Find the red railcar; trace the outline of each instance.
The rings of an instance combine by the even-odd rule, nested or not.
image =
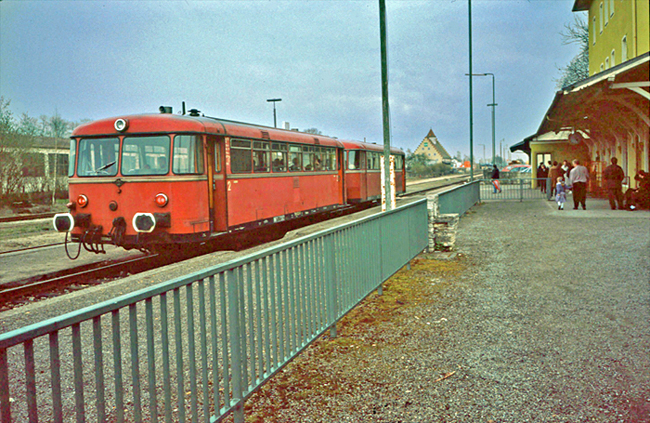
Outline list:
[[[71,139],[69,178],[70,212],[54,216],[56,230],[70,232],[73,240],[83,243],[89,250],[101,250],[103,244],[150,250],[170,244],[205,242],[221,235],[254,228],[343,207],[347,204],[346,184],[356,184],[346,173],[344,145],[359,151],[375,151],[375,146],[362,143],[344,143],[333,138],[199,116],[196,112],[189,115],[157,114],[128,116],[95,121],[76,128]],[[379,173],[373,168],[365,173],[366,198],[355,197],[354,202],[368,201],[377,198]],[[404,187],[402,170],[398,186]],[[404,153],[394,150],[400,159]]]
[[[384,147],[380,145],[349,141],[342,141],[346,152],[346,161],[345,180],[347,201],[352,204],[377,200],[381,198],[381,175],[384,170],[380,167],[380,160],[384,153]],[[391,148],[391,154],[394,158],[395,180],[395,189],[397,194],[401,194],[405,192],[404,153],[400,150],[395,148]]]

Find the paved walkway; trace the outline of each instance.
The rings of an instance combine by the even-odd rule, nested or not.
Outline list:
[[[457,407],[454,421],[478,421],[489,416],[495,421],[520,422],[650,422],[650,212],[611,210],[606,200],[587,199],[587,211],[573,210],[571,198],[569,210],[558,211],[556,203],[546,200],[482,204],[460,220],[456,248],[476,264],[475,275],[461,285],[460,303],[454,305],[446,342],[452,346],[441,353],[440,359],[458,362],[466,377],[452,381],[438,393]]]
[[[557,210],[557,204],[544,200],[483,203],[472,208],[459,222],[455,252],[459,255],[451,260],[433,260],[446,254],[424,254],[413,261],[412,270],[402,270],[386,284],[383,297],[371,297],[339,324],[339,338],[316,343],[262,388],[251,415],[263,416],[263,422],[444,422],[519,423],[650,422],[650,212],[611,211],[606,200],[587,199],[587,210]]]

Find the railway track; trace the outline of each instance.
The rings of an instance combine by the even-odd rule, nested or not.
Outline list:
[[[34,299],[59,295],[67,290],[73,290],[100,283],[106,280],[122,276],[127,269],[129,273],[137,273],[152,269],[161,265],[163,261],[159,255],[153,254],[134,258],[130,258],[72,268],[67,270],[13,282],[4,285],[4,289],[0,290],[0,308],[10,307],[26,299]]]
[[[67,292],[83,288],[121,277],[127,274],[135,274],[194,257],[207,252],[195,251],[190,254],[178,255],[178,251],[173,255],[151,254],[133,258],[133,257],[81,266],[45,275],[41,275],[9,283],[0,287],[0,308],[11,308],[26,300],[33,300],[61,295]],[[465,182],[468,178],[458,178],[453,180],[427,182],[414,185],[414,189],[407,192],[404,196],[410,196],[433,190],[460,184]],[[2,252],[0,256],[59,245],[64,243],[57,243]]]

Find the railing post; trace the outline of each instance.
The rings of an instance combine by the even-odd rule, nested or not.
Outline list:
[[[9,388],[8,365],[7,350],[3,348],[0,351],[0,416],[3,422],[11,422],[11,414],[10,399]]]
[[[335,247],[336,237],[334,234],[327,237],[326,254],[326,260],[327,284],[328,306],[329,314],[328,319],[331,324],[330,329],[330,337],[334,339],[337,335],[336,323],[337,321],[337,280],[336,262],[335,253],[336,249]]]
[[[520,198],[520,202],[523,202],[523,178],[519,178],[519,186]]]
[[[230,401],[231,407],[234,403],[234,410],[233,415],[235,423],[244,423],[244,413],[242,399],[242,362],[241,347],[240,341],[241,335],[239,293],[239,285],[241,282],[241,269],[227,270],[228,302],[229,326],[231,346],[232,398]],[[225,394],[227,399],[227,391]]]

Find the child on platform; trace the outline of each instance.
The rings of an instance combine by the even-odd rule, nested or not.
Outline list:
[[[561,176],[557,178],[556,191],[556,199],[558,206],[558,210],[563,210],[564,208],[564,204],[566,201],[566,187],[564,182],[564,178]]]

